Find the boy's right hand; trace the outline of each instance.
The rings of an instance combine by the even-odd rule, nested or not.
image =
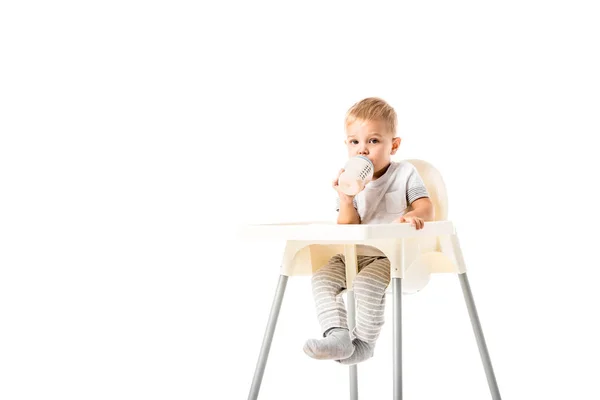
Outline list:
[[[339,179],[340,175],[344,172],[344,169],[341,169],[338,173],[336,178],[332,183],[333,188],[336,190],[338,194],[340,199],[340,203],[354,204],[353,203],[353,201],[355,196],[350,196],[341,191],[339,185]]]

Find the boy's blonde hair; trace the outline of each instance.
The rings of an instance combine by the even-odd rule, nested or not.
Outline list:
[[[376,97],[370,97],[362,100],[353,105],[347,112],[345,120],[345,128],[357,120],[369,121],[376,120],[384,121],[388,125],[390,132],[396,137],[397,117],[395,110],[388,103],[381,99]]]

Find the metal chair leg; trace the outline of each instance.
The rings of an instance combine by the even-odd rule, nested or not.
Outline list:
[[[353,287],[353,282],[358,272],[357,251],[355,245],[345,245],[344,249],[346,272],[347,298],[347,307],[348,327],[350,332],[352,333],[356,325],[356,305]],[[349,366],[350,400],[358,400],[358,389],[357,366],[356,364]]]
[[[393,400],[402,400],[402,306],[402,278],[392,278],[393,292],[393,375],[394,379],[393,388]]]
[[[350,332],[354,329],[356,322],[356,314],[355,299],[353,290],[347,290],[347,297],[348,321]],[[357,369],[357,365],[356,364],[349,366],[350,400],[358,400],[358,388]]]
[[[466,273],[458,274],[467,307],[477,343],[485,371],[488,383],[493,400],[501,400],[499,389],[496,380],[491,361],[484,337],[483,332],[476,308],[475,304]]]
[[[259,392],[273,337],[287,283],[288,276],[280,275],[278,284],[272,306],[267,326],[254,375],[248,400],[257,400]]]

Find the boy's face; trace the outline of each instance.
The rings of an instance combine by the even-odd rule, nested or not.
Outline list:
[[[392,135],[387,126],[383,121],[377,120],[366,121],[358,119],[346,127],[346,132],[347,136],[345,142],[347,146],[349,157],[360,155],[366,156],[373,162],[375,172],[374,176],[377,178],[379,173],[386,169],[390,162],[391,155],[395,154],[400,144],[401,139]]]

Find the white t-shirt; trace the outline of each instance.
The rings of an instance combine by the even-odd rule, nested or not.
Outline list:
[[[361,224],[383,224],[392,222],[409,211],[410,205],[417,199],[429,196],[424,184],[415,167],[408,162],[403,161],[399,162],[392,162],[386,172],[379,179],[369,182],[364,189],[354,197],[354,204],[361,218]],[[384,255],[378,250],[369,246],[357,246],[358,254],[363,255]],[[339,212],[339,197],[336,204]]]

